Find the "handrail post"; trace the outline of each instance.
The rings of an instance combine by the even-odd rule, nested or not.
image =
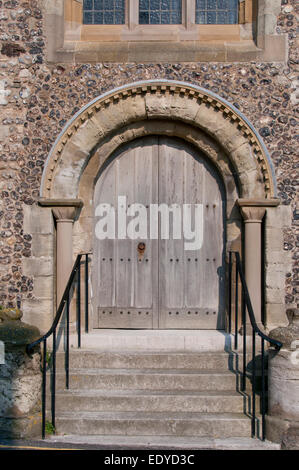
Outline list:
[[[261,350],[262,368],[262,372],[261,370],[262,376],[262,383],[261,400],[261,404],[262,424],[262,439],[264,442],[265,438],[265,425],[266,427],[265,418],[266,409],[265,396],[265,348],[264,343],[265,339],[261,338]]]
[[[55,416],[56,396],[56,327],[53,332],[53,341],[52,362],[52,391],[51,389],[52,394],[51,401],[52,421],[52,425],[55,430]]]
[[[254,438],[256,434],[256,381],[256,350],[255,346],[256,340],[255,334],[256,334],[254,329],[252,329],[252,434]]]
[[[239,305],[238,286],[239,275],[238,264],[236,261],[235,274],[236,279],[235,286],[235,340],[234,345],[236,351],[238,348],[238,309]]]
[[[69,292],[68,294],[66,304],[66,349],[65,360],[66,380],[66,389],[69,389],[69,307],[70,303],[69,296]]]
[[[243,365],[242,386],[242,391],[246,391],[246,379],[247,359],[247,351],[246,336],[247,332],[246,325],[246,306],[244,289],[242,287],[242,323],[243,343]]]
[[[229,266],[228,281],[229,289],[228,304],[229,302],[228,309],[228,330],[231,335],[232,323],[232,278],[232,253],[230,250],[229,255]]]
[[[88,333],[89,327],[89,305],[88,286],[88,254],[86,254],[85,257],[85,332]]]
[[[79,350],[81,347],[81,255],[78,256],[80,256],[78,265],[77,276],[77,328],[78,342],[78,346]]]
[[[64,311],[66,315],[65,334],[65,345],[65,361],[66,383],[66,388],[69,389],[69,369],[70,325],[70,293],[75,281],[75,276],[79,266],[80,271],[80,262],[83,255],[86,255],[86,273],[86,298],[88,303],[88,253],[78,255],[75,262],[63,294],[54,319],[51,327],[47,333],[35,341],[25,347],[28,354],[32,353],[33,348],[43,343],[42,372],[42,438],[45,439],[46,427],[46,383],[47,361],[47,338],[53,335],[52,373],[51,394],[51,408],[52,424],[55,430],[56,381],[56,342],[57,328],[58,324],[61,319]],[[81,305],[80,282],[80,273],[77,283],[78,281],[79,291],[79,299]],[[88,304],[87,306],[86,313],[88,318]],[[81,309],[79,312],[79,316],[81,319]],[[80,324],[79,326],[79,332],[81,331]],[[86,324],[88,329],[88,321]]]
[[[265,360],[265,341],[266,341],[278,350],[282,347],[282,343],[268,336],[263,332],[260,329],[256,321],[255,316],[242,267],[239,252],[231,252],[234,254],[236,263],[236,279],[235,281],[236,297],[238,301],[238,287],[237,287],[239,279],[241,284],[242,318],[243,346],[243,362],[242,391],[246,391],[247,367],[247,347],[246,342],[247,334],[246,327],[247,313],[251,325],[252,341],[252,372],[251,377],[252,383],[251,392],[251,425],[252,437],[257,436],[256,413],[256,333],[261,339],[261,369],[262,379],[261,402],[261,414],[262,432],[261,436],[263,441],[265,438],[265,430],[266,396],[265,371],[266,367]],[[237,317],[237,310],[236,312],[236,319]]]
[[[43,361],[42,382],[42,439],[45,439],[46,417],[46,375],[47,369],[46,371],[47,365],[47,341],[45,338],[43,341]]]

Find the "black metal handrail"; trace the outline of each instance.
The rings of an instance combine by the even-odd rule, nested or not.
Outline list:
[[[234,349],[238,350],[239,324],[239,318],[240,296],[241,298],[241,327],[243,342],[243,366],[241,388],[242,393],[246,391],[247,365],[247,350],[246,311],[248,315],[252,329],[251,333],[252,337],[252,361],[251,384],[252,388],[251,403],[251,421],[252,437],[257,436],[256,421],[256,395],[257,391],[256,386],[256,334],[261,338],[261,400],[260,409],[262,426],[261,439],[265,440],[265,424],[266,406],[266,367],[265,340],[271,346],[278,350],[282,347],[282,343],[273,339],[264,333],[257,325],[250,297],[241,262],[241,258],[239,252],[231,251],[229,254],[229,332],[232,333],[232,306],[233,294],[232,290],[233,284],[233,256],[235,259],[235,287],[234,291],[235,295],[235,328]],[[241,291],[239,294],[239,278],[241,283]]]
[[[240,254],[232,250],[229,254],[229,331],[231,334],[232,328],[233,282],[233,256],[235,260],[235,337],[234,346],[236,351],[238,349],[239,327],[239,302],[241,297],[242,307],[241,326],[243,341],[243,366],[241,387],[241,391],[246,392],[247,364],[247,358],[246,313],[247,311],[252,329],[252,371],[251,376],[252,394],[251,398],[252,402],[251,410],[252,436],[256,437],[256,334],[261,338],[261,375],[262,379],[261,394],[262,440],[265,439],[266,390],[265,370],[266,372],[265,341],[278,350],[282,347],[282,343],[267,336],[257,325],[245,278],[242,267]],[[37,340],[27,346],[27,351],[29,355],[37,345],[43,343],[42,366],[42,438],[45,439],[46,421],[46,386],[47,362],[47,340],[52,334],[53,342],[51,364],[52,369],[51,404],[51,420],[53,428],[55,429],[56,372],[56,349],[57,329],[65,308],[66,310],[66,335],[65,358],[66,388],[69,389],[69,353],[70,299],[74,283],[76,283],[77,297],[77,336],[78,348],[81,348],[81,266],[82,258],[85,257],[84,265],[85,299],[85,330],[87,333],[89,329],[88,294],[88,273],[89,255],[92,253],[83,253],[78,255],[75,262],[57,311],[51,327],[47,333]],[[239,278],[241,283],[241,291],[239,294]]]
[[[55,428],[55,413],[56,391],[56,350],[57,330],[59,323],[62,318],[64,310],[66,309],[66,332],[65,336],[66,340],[65,353],[66,388],[69,389],[69,339],[70,333],[69,329],[70,323],[70,299],[74,284],[76,284],[77,298],[77,303],[76,308],[77,312],[77,334],[78,348],[81,348],[81,262],[83,257],[85,257],[84,265],[85,265],[84,273],[85,293],[85,332],[88,333],[89,327],[88,280],[88,273],[89,255],[92,253],[83,253],[78,255],[75,262],[61,300],[56,314],[51,327],[41,338],[28,345],[26,349],[29,355],[35,347],[43,343],[42,360],[42,438],[45,439],[46,429],[46,392],[47,356],[47,340],[52,334],[53,338],[52,355],[51,359],[52,373],[51,396],[51,421],[54,430]]]

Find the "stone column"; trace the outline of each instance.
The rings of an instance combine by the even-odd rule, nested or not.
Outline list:
[[[262,328],[262,243],[262,235],[261,224],[266,211],[266,207],[280,204],[278,200],[259,200],[239,199],[238,204],[241,210],[245,225],[245,276],[248,289],[257,325]]]
[[[56,293],[57,307],[58,307],[71,272],[73,263],[73,247],[72,236],[73,224],[75,217],[76,209],[72,207],[59,207],[51,209],[56,220],[57,233],[56,234]]]
[[[262,323],[261,314],[261,270],[262,266],[261,257],[261,226],[262,220],[265,214],[265,208],[247,207],[242,207],[241,211],[245,224],[245,273],[246,281],[256,321],[259,327]]]
[[[72,238],[73,224],[78,214],[78,210],[82,207],[83,203],[79,200],[40,200],[40,204],[48,207],[52,207],[52,211],[55,218],[57,226],[56,243],[56,293],[57,307],[58,307],[65,289],[68,280],[73,266],[73,242]]]

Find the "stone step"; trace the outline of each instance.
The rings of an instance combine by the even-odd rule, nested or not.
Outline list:
[[[165,390],[161,391],[135,390],[112,391],[102,390],[89,390],[84,392],[81,390],[67,390],[69,391],[56,393],[56,413],[65,412],[74,410],[79,411],[99,411],[130,412],[136,411],[145,412],[183,412],[218,413],[243,413],[245,405],[245,397],[233,391],[219,392],[211,392],[180,391]]]
[[[135,351],[144,352],[148,351],[165,352],[169,352],[173,351],[180,352],[194,352],[223,351],[231,346],[234,341],[234,335],[226,333],[224,330],[178,330],[174,329],[164,330],[146,330],[114,329],[93,329],[87,334],[82,332],[81,339],[81,347],[84,349],[92,349],[105,351],[117,351],[121,353],[124,351]],[[70,334],[70,346],[76,348],[78,343],[78,339],[76,334]],[[58,347],[63,347],[63,341],[58,341]]]
[[[56,430],[58,434],[89,435],[147,436],[184,436],[218,438],[235,437],[250,437],[251,433],[251,423],[249,418],[240,413],[199,413],[147,412],[113,412],[76,412],[72,411],[59,413],[56,419]]]
[[[126,369],[180,369],[189,370],[187,369],[208,370],[214,369],[221,370],[234,370],[242,367],[242,355],[231,352],[219,352],[191,353],[167,352],[163,353],[151,352],[136,352],[124,351],[120,353],[114,352],[104,352],[88,350],[76,350],[70,350],[69,361],[70,359],[70,369],[77,368],[96,368],[103,369],[107,368]],[[64,368],[65,360],[65,354],[62,352],[58,352],[56,358],[57,368]]]
[[[120,390],[132,389],[143,390],[160,390],[164,389],[181,390],[183,389],[200,391],[209,390],[219,391],[224,390],[236,390],[237,377],[234,373],[212,370],[204,370],[200,371],[194,370],[172,370],[148,369],[144,370],[126,369],[71,369],[69,377],[69,389],[91,390],[95,389]],[[56,375],[56,386],[57,390],[61,390],[65,389],[65,373],[59,371]]]
[[[66,435],[60,436],[54,435],[46,438],[45,443],[57,443],[66,447],[75,445],[79,448],[94,450],[104,449],[123,450],[160,450],[216,450],[280,450],[281,446],[278,444],[248,437],[218,438],[200,437],[152,436],[129,436],[97,435],[86,436],[84,435]]]
[[[248,396],[238,393],[243,362],[242,354],[231,351],[226,352],[220,348],[215,351],[191,350],[148,350],[149,343],[144,350],[98,350],[94,348],[70,349],[70,363],[69,390],[65,390],[65,354],[61,351],[57,352],[56,361],[57,368],[56,379],[56,427],[59,434],[138,436],[185,436],[217,438],[234,437],[251,437],[251,420],[244,414],[251,408]],[[48,380],[47,406],[50,412],[50,380]],[[140,341],[140,331],[133,341]],[[113,341],[119,335],[113,333]],[[147,338],[152,339],[151,333]],[[176,333],[173,337],[179,338]]]

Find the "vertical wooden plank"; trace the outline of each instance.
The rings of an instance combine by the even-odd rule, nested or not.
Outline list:
[[[203,282],[203,256],[204,246],[197,250],[189,250],[185,251],[185,305],[187,309],[192,308],[197,308],[202,307],[202,295],[204,287]],[[194,222],[194,204],[203,204],[204,181],[202,160],[192,152],[185,151],[185,167],[184,204],[192,204],[192,219]]]
[[[133,251],[132,241],[126,238],[125,239],[116,239],[116,261],[115,265],[116,287],[116,306],[122,308],[133,307],[134,297],[134,270],[132,261]],[[134,152],[130,151],[125,151],[118,157],[116,162],[117,174],[116,192],[117,196],[126,197],[127,210],[129,206],[135,202],[134,197],[135,190],[134,186],[135,178],[135,157]],[[119,235],[119,227],[117,222],[117,232]],[[117,221],[118,219],[119,210],[117,210]]]
[[[182,236],[179,240],[173,238],[174,233],[173,216],[169,216],[169,231],[170,239],[160,240],[159,256],[160,258],[159,268],[160,308],[162,315],[160,315],[160,328],[165,327],[165,315],[172,324],[176,325],[176,318],[179,314],[179,310],[184,306],[184,253]],[[159,138],[159,204],[165,204],[169,206],[176,204],[180,210],[183,197],[184,157],[184,152],[179,146],[176,140],[170,140],[166,138]],[[160,232],[162,237],[162,227],[160,227]],[[180,227],[182,231],[182,223]]]
[[[132,242],[133,250],[134,272],[134,304],[136,308],[151,309],[157,317],[158,283],[157,273],[158,265],[158,241],[149,239],[150,227],[150,205],[158,202],[158,142],[156,137],[148,137],[142,141],[138,147],[136,147],[134,152],[135,156],[135,203],[141,204],[146,210],[147,216],[147,238],[139,238]],[[143,256],[139,256],[138,250],[138,246],[142,241],[145,245],[145,250]],[[156,322],[154,318],[153,328]]]
[[[204,218],[205,222],[204,227],[204,257],[203,261],[204,265],[204,281],[203,302],[204,306],[208,306],[215,318],[215,325],[219,328],[223,323],[222,301],[223,297],[223,285],[222,272],[223,268],[222,264],[224,232],[223,231],[223,207],[221,191],[218,183],[219,177],[214,169],[210,167],[204,162],[205,169],[204,176]]]
[[[111,239],[99,240],[96,236],[96,226],[95,229],[95,234],[93,262],[93,294],[95,301],[93,305],[97,307],[106,306],[115,306],[115,294],[114,290],[115,286],[114,263],[115,241]],[[115,163],[112,163],[109,167],[105,169],[98,182],[95,188],[94,205],[96,210],[99,204],[103,203],[115,206],[115,186],[116,180],[115,167]],[[96,217],[96,224],[100,218]],[[100,326],[97,321],[97,326]]]

